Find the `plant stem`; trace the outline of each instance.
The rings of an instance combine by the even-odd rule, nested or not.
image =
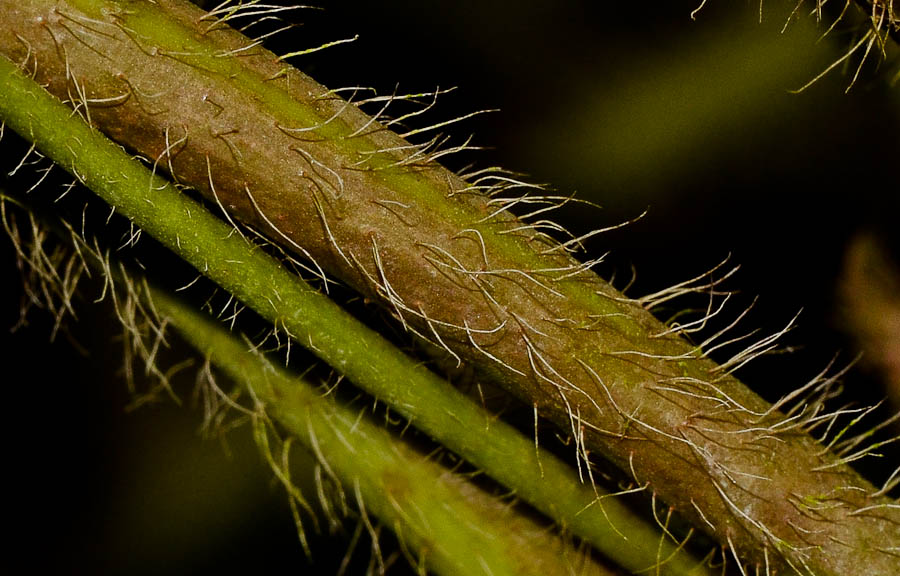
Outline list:
[[[821,413],[830,383],[816,383],[789,418],[743,385],[731,373],[773,346],[774,336],[750,345],[719,366],[707,354],[730,341],[730,334],[696,346],[648,313],[654,301],[626,299],[569,254],[581,238],[561,243],[549,237],[544,219],[525,223],[509,215],[509,208],[536,200],[502,197],[507,185],[526,186],[498,173],[477,174],[470,183],[437,166],[429,147],[415,147],[220,21],[179,0],[140,3],[93,0],[11,2],[0,1],[0,12],[16,33],[0,31],[0,51],[32,68],[57,96],[67,98],[114,138],[168,169],[174,178],[199,190],[235,218],[256,227],[393,312],[405,328],[433,341],[435,351],[471,365],[482,379],[499,385],[571,434],[580,456],[589,467],[589,451],[606,457],[732,551],[760,568],[771,565],[824,574],[890,572],[896,565],[895,551],[883,541],[900,541],[897,506],[847,466],[857,453],[831,454],[811,437],[810,430],[841,427],[840,414]],[[302,341],[312,328],[331,329],[318,319],[297,320],[299,329],[287,328]],[[337,352],[327,360],[354,380],[358,372]],[[453,428],[453,417],[429,423],[416,415],[416,424],[430,430]],[[228,288],[249,280],[246,266],[233,277],[220,279]],[[274,294],[249,305],[261,308],[285,295]],[[395,395],[401,413],[410,414],[410,405]],[[290,319],[275,314],[276,327]]]
[[[250,394],[252,406],[239,406],[234,395],[224,393],[208,375],[209,394],[215,394],[241,417],[250,419],[258,446],[289,497],[302,543],[312,557],[299,509],[316,514],[291,476],[294,471],[310,478],[305,484],[315,484],[322,508],[333,527],[349,512],[348,505],[358,510],[358,522],[370,532],[374,557],[382,571],[387,564],[378,542],[380,525],[393,529],[412,568],[444,575],[569,575],[573,573],[601,576],[612,576],[617,573],[592,557],[589,548],[575,548],[569,536],[549,529],[532,515],[481,488],[441,464],[431,454],[427,456],[376,423],[367,406],[355,407],[338,398],[333,386],[316,386],[272,363],[249,340],[241,340],[220,323],[132,273],[97,242],[92,244],[67,222],[35,205],[32,198],[0,192],[0,215],[22,261],[37,276],[47,281],[40,286],[64,300],[75,286],[54,276],[54,264],[66,259],[78,277],[82,271],[96,272],[121,319],[133,345],[136,338],[151,343],[168,342],[172,327],[213,366]],[[293,466],[291,447],[299,443],[319,466]],[[9,203],[29,212],[31,227],[24,235],[8,208]],[[53,257],[46,251],[45,232],[47,228],[63,241],[63,246],[54,245]],[[149,354],[140,359],[155,362]]]
[[[518,513],[505,503],[472,486],[463,479],[405,446],[401,441],[353,409],[321,396],[321,390],[269,363],[219,324],[191,309],[164,291],[153,289],[148,293],[153,306],[191,345],[209,357],[212,364],[247,389],[269,414],[309,451],[320,457],[322,467],[345,487],[346,499],[361,509],[365,521],[368,513],[393,530],[404,545],[417,551],[418,559],[409,558],[411,565],[441,574],[559,574],[578,573],[605,575],[612,573],[578,553],[563,539]],[[268,433],[257,426],[257,435]]]
[[[629,570],[644,570],[662,561],[661,573],[683,574],[697,569],[698,562],[621,503],[580,483],[573,470],[548,453],[538,454],[534,444],[505,423],[495,420],[472,401],[352,317],[324,295],[303,282],[202,207],[136,161],[26,77],[9,61],[0,57],[0,86],[5,97],[0,105],[0,114],[8,126],[35,144],[36,148],[75,176],[122,214],[257,312],[371,394],[384,401],[419,428],[478,467]]]

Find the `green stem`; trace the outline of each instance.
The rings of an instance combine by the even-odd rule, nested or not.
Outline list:
[[[89,188],[133,222],[257,312],[371,394],[383,400],[418,427],[489,474],[562,525],[581,536],[624,567],[634,571],[650,568],[662,560],[661,573],[682,574],[695,570],[698,562],[619,502],[581,484],[571,469],[548,453],[538,454],[534,444],[504,423],[495,420],[472,401],[360,323],[326,297],[283,268],[278,262],[234,233],[232,228],[150,171],[81,120],[4,58],[0,58],[0,115],[8,126],[36,145],[37,149],[80,179]]]
[[[329,525],[335,525],[350,506],[357,510],[360,529],[365,525],[373,541],[374,560],[384,564],[376,523],[393,529],[410,564],[424,574],[425,570],[442,575],[493,575],[568,576],[574,572],[587,575],[612,576],[617,573],[591,556],[589,549],[574,547],[570,538],[549,528],[506,498],[495,497],[403,440],[376,423],[367,406],[356,407],[340,399],[332,387],[318,387],[270,362],[254,345],[231,334],[227,328],[173,295],[136,277],[97,242],[91,243],[68,223],[21,194],[8,195],[0,190],[0,214],[23,263],[33,273],[46,279],[40,286],[64,301],[72,286],[53,276],[60,254],[75,264],[76,275],[88,270],[99,273],[119,317],[138,321],[124,326],[130,337],[158,342],[171,336],[170,327],[203,355],[211,365],[249,393],[253,406],[239,406],[230,394],[225,401],[242,416],[250,416],[257,445],[288,493],[302,543],[312,557],[299,509],[317,514],[291,476],[294,472],[306,478],[300,484],[315,485],[323,512],[329,515]],[[30,238],[23,235],[6,203],[30,213]],[[320,467],[318,473],[305,459],[302,466],[293,464],[291,447],[299,443]],[[66,243],[62,251],[54,244],[54,257],[45,251],[44,232],[47,228]],[[217,386],[210,394],[225,395]],[[276,431],[272,419],[282,425]],[[153,362],[148,354],[143,361]]]
[[[186,306],[167,293],[156,289],[149,292],[153,306],[191,345],[208,356],[213,365],[246,388],[285,429],[322,460],[323,468],[340,480],[347,493],[345,498],[393,529],[402,542],[418,551],[419,559],[412,564],[443,574],[564,574],[571,570],[587,570],[591,573],[608,574],[605,569],[582,558],[563,541],[502,502],[473,487],[438,464],[414,452],[367,417],[362,417],[354,410],[322,396],[312,385],[265,361],[220,325]],[[576,561],[571,567],[566,561]]]

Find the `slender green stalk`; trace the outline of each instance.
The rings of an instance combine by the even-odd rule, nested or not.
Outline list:
[[[637,572],[661,564],[660,573],[680,574],[706,570],[666,537],[619,502],[580,483],[573,471],[549,453],[539,454],[534,444],[504,423],[495,420],[472,401],[347,314],[332,301],[283,268],[277,261],[233,232],[232,228],[136,161],[25,76],[9,61],[0,57],[0,88],[4,94],[0,114],[8,126],[35,144],[37,149],[73,174],[117,210],[236,297],[304,345],[359,386],[383,400],[418,427],[516,492],[520,496],[624,567]]]
[[[611,573],[574,550],[561,538],[517,513],[510,506],[473,487],[437,464],[406,447],[401,441],[358,412],[322,396],[315,387],[273,365],[217,323],[190,308],[163,291],[153,290],[149,293],[153,306],[191,345],[208,356],[213,365],[246,388],[285,429],[322,460],[322,467],[343,485],[347,493],[345,498],[362,510],[364,522],[369,514],[394,530],[403,544],[418,553],[413,565],[441,574],[542,575],[577,573],[605,575]]]
[[[57,215],[35,206],[30,198],[0,192],[1,220],[29,273],[43,279],[39,286],[67,305],[78,279],[68,283],[55,274],[60,261],[78,277],[84,271],[96,273],[122,322],[132,344],[158,343],[169,338],[172,328],[206,357],[207,362],[246,391],[253,404],[239,406],[233,396],[222,391],[209,371],[204,368],[210,390],[243,418],[250,418],[257,443],[276,476],[287,491],[302,543],[312,557],[299,508],[317,514],[293,478],[297,473],[309,479],[304,484],[315,484],[322,510],[334,526],[352,505],[371,537],[374,559],[382,570],[389,559],[381,552],[377,523],[393,529],[410,564],[421,573],[556,576],[579,575],[612,576],[615,572],[593,556],[588,547],[576,547],[569,535],[551,529],[504,498],[497,497],[419,451],[376,423],[367,406],[355,407],[338,398],[333,386],[318,387],[270,362],[254,343],[236,337],[223,324],[136,276],[97,242],[92,243]],[[301,468],[292,462],[292,447],[300,444],[320,467]],[[31,228],[24,234],[9,209],[8,202],[28,212]],[[48,229],[64,241],[48,254],[43,240]],[[141,360],[154,363],[148,348],[143,348]],[[272,426],[273,418],[281,427]]]

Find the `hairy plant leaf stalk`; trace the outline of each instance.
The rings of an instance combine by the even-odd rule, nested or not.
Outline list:
[[[245,239],[195,201],[133,159],[19,71],[14,64],[0,56],[0,87],[4,96],[0,105],[0,116],[8,126],[33,143],[38,150],[62,166],[122,214],[276,326],[283,329],[350,380],[383,401],[428,434],[481,469],[626,569],[637,571],[658,567],[661,574],[707,573],[705,567],[645,520],[605,493],[582,484],[570,468],[549,453],[538,454],[533,443],[506,424],[495,419],[475,403],[348,314],[328,298],[285,269],[281,264]]]
[[[730,550],[737,561],[767,572],[793,569],[804,574],[883,574],[897,571],[900,512],[896,503],[853,471],[847,464],[877,449],[850,438],[857,429],[823,407],[834,380],[821,377],[772,406],[741,384],[732,372],[773,347],[777,333],[747,345],[719,366],[708,358],[711,351],[743,341],[727,329],[697,346],[654,318],[646,308],[683,290],[637,301],[626,298],[569,254],[584,238],[555,241],[546,232],[560,230],[542,218],[553,199],[503,196],[526,186],[503,173],[481,172],[465,180],[432,162],[441,153],[414,146],[247,38],[227,27],[255,2],[210,16],[181,0],[134,2],[106,0],[0,0],[0,18],[12,25],[0,31],[0,52],[29,69],[57,96],[67,100],[107,134],[221,205],[231,217],[249,224],[394,312],[404,327],[433,342],[435,351],[474,367],[479,378],[498,384],[570,433],[589,472],[589,452],[603,455]],[[512,217],[510,207],[538,202],[532,221]],[[810,435],[815,431],[837,450],[828,451]]]

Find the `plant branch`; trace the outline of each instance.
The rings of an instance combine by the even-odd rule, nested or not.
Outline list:
[[[538,454],[533,443],[506,424],[497,420],[455,389],[362,324],[251,243],[162,178],[154,174],[84,122],[23,74],[10,62],[0,56],[0,85],[5,96],[0,114],[8,126],[34,143],[38,150],[62,166],[122,214],[276,326],[284,330],[356,384],[383,401],[418,427],[504,484],[562,525],[591,542],[596,548],[630,570],[645,570],[668,558],[660,572],[680,575],[696,569],[699,562],[608,494],[582,484],[572,470],[549,453]]]
[[[541,196],[503,197],[528,187],[502,173],[478,172],[467,181],[435,165],[431,145],[412,145],[259,46],[227,28],[227,18],[213,18],[179,0],[159,0],[155,4],[81,0],[62,3],[34,0],[26,3],[0,2],[0,15],[14,26],[0,34],[0,51],[23,66],[101,129],[225,208],[230,217],[267,232],[273,239],[392,311],[403,326],[434,344],[434,351],[472,366],[481,380],[496,383],[572,434],[580,458],[590,467],[589,454],[602,454],[728,548],[758,568],[776,566],[816,574],[889,573],[897,560],[891,542],[900,541],[900,519],[893,504],[847,465],[855,455],[832,455],[809,435],[815,428],[842,429],[827,444],[845,435],[840,413],[823,413],[823,398],[830,397],[834,379],[822,377],[772,407],[741,384],[732,372],[774,347],[780,333],[758,339],[718,366],[709,359],[709,352],[741,340],[723,332],[698,347],[648,313],[655,300],[630,301],[570,255],[585,237],[557,241],[547,235],[545,221],[523,222],[508,213],[513,206],[554,200]],[[322,356],[355,381],[362,370],[337,351],[346,344],[323,334],[309,342],[314,349],[331,338],[335,350]],[[276,315],[273,322],[297,321],[292,333],[304,342],[313,328],[332,329],[319,320]],[[461,425],[451,417],[424,423],[422,415],[413,417],[415,424],[453,436]],[[231,290],[251,280],[247,266],[218,280]],[[184,241],[187,230],[159,230],[167,241]],[[277,293],[247,304],[261,309],[285,296]],[[714,292],[714,284],[691,288],[678,287],[660,298],[693,290]],[[201,269],[215,275],[208,259],[186,254]],[[386,396],[406,415],[411,409],[401,396]],[[204,247],[214,254],[225,242]],[[378,369],[400,370],[389,362]]]

